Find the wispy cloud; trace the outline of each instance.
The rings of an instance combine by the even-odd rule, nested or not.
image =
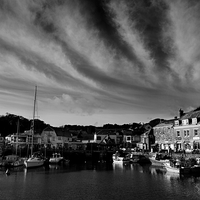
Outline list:
[[[183,109],[199,106],[199,78],[200,74],[199,57],[200,43],[199,26],[200,16],[199,12],[200,5],[199,1],[181,0],[174,1],[162,0],[139,1],[125,0],[96,1],[88,0],[67,0],[63,1],[57,0],[0,0],[0,94],[3,107],[2,112],[14,112],[30,117],[34,84],[39,86],[39,100],[42,118],[52,124],[67,123],[65,117],[71,115],[75,123],[79,124],[81,119],[90,120],[87,124],[106,123],[127,123],[137,121],[145,121],[154,117],[173,117],[181,106]],[[56,123],[51,113],[62,116]],[[105,121],[101,120],[105,113]]]

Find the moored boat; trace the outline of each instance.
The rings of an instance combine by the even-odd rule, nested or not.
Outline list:
[[[165,168],[168,172],[182,174],[190,174],[191,172],[191,167],[187,166],[183,166],[181,162],[179,160],[173,161],[169,160],[171,161],[164,163]]]
[[[62,162],[64,163],[65,161],[65,163],[70,161],[65,159],[64,159],[63,155],[62,157],[60,153],[54,153],[53,153],[51,158],[50,156],[49,163],[50,164],[58,164]]]
[[[150,159],[144,155],[142,154],[133,154],[132,152],[130,159],[130,163],[134,163],[145,164],[150,163]]]
[[[160,155],[162,154],[156,153],[154,154],[150,156],[149,155],[149,159],[151,163],[153,166],[164,167],[164,163],[168,163],[170,158],[171,157],[164,156]]]
[[[125,164],[130,163],[130,153],[126,153],[117,151],[115,152],[117,153],[113,154],[112,159],[113,159],[113,163],[120,163]]]
[[[25,167],[28,168],[38,167],[43,166],[44,162],[44,160],[39,158],[33,157],[30,158],[24,161]]]
[[[180,174],[180,167],[176,167],[171,165],[170,162],[167,162],[163,163],[165,167],[165,169],[169,172],[173,173],[177,173]]]
[[[37,152],[36,152],[32,154],[32,156],[24,161],[25,167],[28,168],[39,167],[44,165],[44,161],[45,161],[42,155],[41,155]]]
[[[5,167],[5,166],[10,167],[16,167],[23,166],[24,164],[24,160],[26,159],[19,157],[21,156],[15,155],[8,155],[4,157],[6,158],[2,160],[2,166]]]
[[[35,88],[34,104],[33,115],[33,119],[31,129],[31,137],[32,135],[31,140],[31,157],[25,160],[24,163],[26,168],[39,167],[43,165],[44,165],[45,160],[42,156],[37,153],[34,153],[33,155],[33,144],[34,136],[33,138],[34,133],[34,129],[35,113],[36,103],[37,89],[37,85]]]

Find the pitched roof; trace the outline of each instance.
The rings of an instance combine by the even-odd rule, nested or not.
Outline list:
[[[51,126],[47,126],[43,131],[54,131],[54,130]]]
[[[125,135],[133,135],[133,131],[131,130],[124,130],[123,133]]]
[[[105,129],[97,131],[97,135],[116,135],[116,131],[112,129]]]
[[[186,113],[180,118],[181,120],[188,119],[196,118],[200,118],[200,110],[197,109]]]
[[[155,126],[155,128],[167,126],[173,125],[174,121],[178,119],[171,119],[169,120],[165,120]]]

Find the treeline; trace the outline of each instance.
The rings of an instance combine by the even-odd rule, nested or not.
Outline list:
[[[30,130],[32,122],[32,120],[29,120],[21,116],[19,116],[12,114],[6,113],[6,115],[4,115],[0,116],[0,132],[1,136],[5,137],[6,136],[10,134],[17,133],[22,133],[27,130]],[[48,126],[49,125],[40,120],[36,119],[35,122],[35,132],[41,133],[44,128]]]
[[[6,113],[6,115],[4,115],[0,116],[0,135],[4,137],[10,134],[17,133],[22,133],[27,130],[31,130],[32,121],[25,118],[21,116],[19,116],[12,114]],[[121,125],[115,124],[106,124],[101,127],[90,126],[74,125],[65,125],[58,127],[52,127],[55,128],[61,128],[71,130],[80,130],[88,132],[89,134],[95,132],[97,128],[100,129],[134,129],[139,127],[144,124],[142,123],[133,123],[129,124],[125,124]],[[41,134],[44,129],[48,126],[50,126],[50,125],[45,123],[45,122],[38,119],[35,119],[34,125],[35,132]],[[158,124],[161,120],[162,119],[154,119],[149,122],[149,124],[153,127]]]

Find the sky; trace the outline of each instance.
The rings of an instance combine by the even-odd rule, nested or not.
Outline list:
[[[9,113],[22,116],[29,119],[33,118],[33,106],[35,85],[37,86],[36,117],[53,126],[60,126],[68,124],[75,125],[88,125],[101,126],[105,124],[127,124],[135,122],[145,123],[156,118],[170,119],[176,117],[180,108],[185,111],[189,111],[200,106],[200,0],[194,0],[54,0],[0,0],[0,116]]]

